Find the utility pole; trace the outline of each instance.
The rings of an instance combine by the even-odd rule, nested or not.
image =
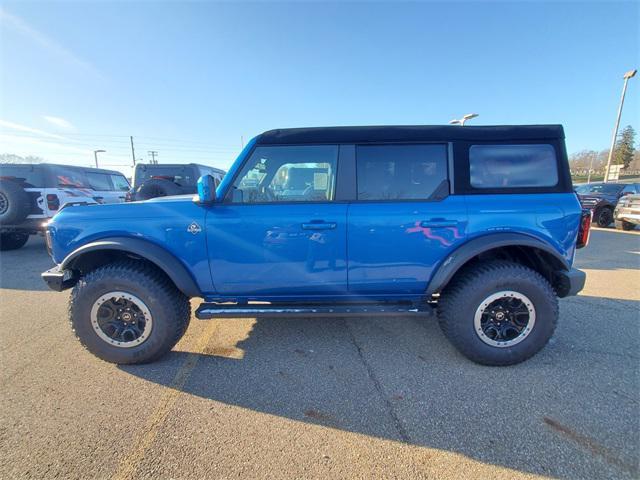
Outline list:
[[[157,164],[156,157],[158,154],[158,152],[156,151],[148,151],[148,153],[152,158],[151,163],[153,164]]]
[[[242,134],[241,136],[241,146],[243,150],[244,148],[244,142]]]
[[[98,165],[98,161],[97,154],[100,153],[105,153],[106,151],[101,149],[99,150],[94,150],[94,156],[95,164],[95,168],[99,168]]]
[[[130,136],[131,149],[133,164],[134,169],[136,164],[134,145],[133,140],[133,136]]]
[[[611,145],[606,166],[604,179],[604,183],[607,183],[612,159],[613,155],[619,127],[627,86],[628,80],[636,75],[637,71],[636,69],[629,71],[624,74],[624,81],[622,93],[620,102],[618,110],[616,122],[614,128]]]

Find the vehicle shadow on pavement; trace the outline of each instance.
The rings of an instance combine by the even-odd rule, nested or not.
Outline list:
[[[640,302],[592,297],[577,297],[561,304],[561,322],[553,341],[539,354],[521,365],[500,368],[479,366],[463,358],[446,342],[433,318],[211,320],[217,323],[215,333],[203,353],[173,352],[157,364],[119,367],[125,372],[162,385],[172,386],[172,378],[189,357],[197,354],[199,362],[181,391],[210,400],[299,421],[398,442],[458,453],[481,462],[535,474],[563,478],[633,478],[638,476],[638,355],[637,314]],[[616,327],[603,336],[602,313],[615,316]]]
[[[17,250],[0,252],[0,288],[5,289],[33,291],[45,291],[49,289],[39,275],[54,266],[53,262],[46,252],[43,239],[38,236],[32,236],[24,247]]]

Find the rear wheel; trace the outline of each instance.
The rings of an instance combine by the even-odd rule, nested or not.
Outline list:
[[[20,232],[12,232],[10,233],[4,233],[0,234],[0,251],[5,251],[19,249],[23,247],[27,242],[29,238],[29,234]]]
[[[191,315],[189,299],[179,291],[163,273],[148,265],[133,260],[108,265],[95,270],[80,279],[72,291],[69,307],[70,321],[75,334],[86,349],[103,360],[119,364],[145,363],[155,360],[170,351],[185,333]]]
[[[623,220],[615,220],[615,228],[619,230],[629,231],[634,229],[635,227],[634,223],[627,222]]]
[[[596,222],[599,227],[603,228],[608,227],[612,223],[613,219],[613,213],[612,209],[607,207],[602,207],[597,213],[595,217]]]
[[[517,263],[502,261],[493,261],[479,264],[458,274],[442,294],[438,306],[438,319],[444,334],[463,355],[477,363],[488,365],[510,365],[524,361],[544,347],[554,332],[558,317],[558,304],[556,295],[548,281],[537,272]]]

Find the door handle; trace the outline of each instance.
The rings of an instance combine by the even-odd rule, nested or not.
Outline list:
[[[302,225],[302,229],[309,230],[324,230],[335,229],[336,227],[336,223],[330,222],[312,222],[308,223],[303,223]]]
[[[458,226],[459,222],[455,220],[439,219],[433,219],[429,220],[420,222],[420,226],[424,228],[439,228],[454,227]]]

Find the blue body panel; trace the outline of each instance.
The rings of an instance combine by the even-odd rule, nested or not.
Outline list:
[[[467,235],[468,216],[464,196],[451,196],[440,201],[422,202],[372,202],[354,203],[349,206],[348,222],[349,270],[349,289],[351,293],[361,295],[382,294],[387,293],[397,295],[422,295],[435,266],[452,251],[463,243]]]
[[[145,240],[163,248],[181,262],[191,274],[204,298],[208,300],[289,300],[306,301],[314,299],[420,299],[437,270],[456,249],[474,239],[497,233],[511,232],[528,235],[542,242],[572,264],[582,209],[574,193],[451,195],[439,201],[411,201],[244,204],[223,203],[221,199],[231,186],[236,174],[257,142],[254,138],[244,149],[217,189],[217,202],[209,205],[198,204],[190,197],[169,197],[125,204],[68,207],[54,217],[49,226],[53,258],[58,263],[76,249],[88,243],[110,237],[131,237]],[[188,229],[195,222],[201,229]]]
[[[526,234],[542,241],[548,245],[559,254],[571,265],[573,261],[580,220],[581,207],[576,195],[572,193],[560,193],[548,194],[517,194],[471,195],[465,196],[469,215],[468,240],[484,235],[506,232]]]
[[[204,228],[206,209],[194,202],[192,195],[187,196],[158,198],[147,201],[109,205],[100,205],[78,206],[65,208],[54,217],[48,227],[52,242],[52,255],[55,262],[60,264],[65,257],[76,249],[88,243],[111,237],[131,237],[145,240],[162,247],[182,262],[192,275],[201,291],[208,292],[213,290],[209,269],[205,235],[193,235],[187,229],[194,221]]]
[[[211,273],[217,293],[221,295],[254,297],[292,295],[342,295],[347,294],[346,205],[337,203],[311,204],[296,204],[244,205],[228,205],[220,204],[211,206],[207,214],[207,239],[210,255]]]

